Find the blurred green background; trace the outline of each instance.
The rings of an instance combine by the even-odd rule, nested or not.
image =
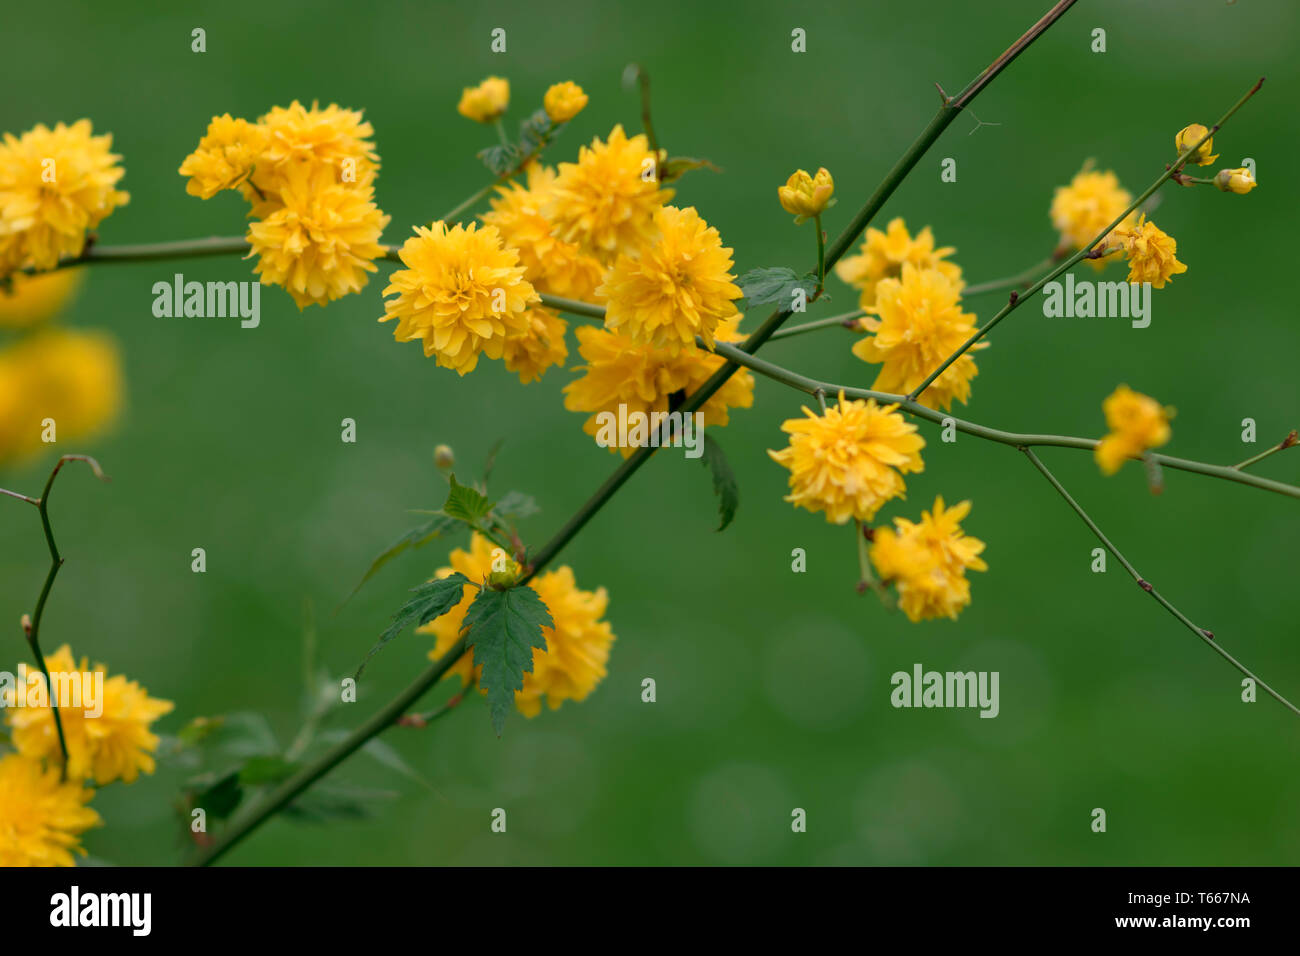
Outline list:
[[[1019,454],[969,438],[945,445],[928,425],[926,467],[891,514],[915,515],[938,495],[975,502],[965,529],[988,542],[989,572],[973,576],[974,603],[959,619],[914,625],[856,593],[852,533],[782,502],[786,473],[767,458],[801,396],[760,380],[755,406],[715,432],[739,476],[743,503],[733,527],[718,535],[708,473],[677,453],[657,455],[562,554],[584,587],[607,586],[616,641],[607,679],[586,702],[510,723],[498,740],[477,700],[424,731],[394,729],[384,736],[431,785],[430,791],[360,756],[330,778],[397,793],[370,819],[317,827],[274,820],[226,858],[236,864],[857,864],[1275,864],[1300,862],[1300,723],[1273,700],[1242,704],[1239,675],[1142,593],[1119,568],[1091,574],[1092,535]],[[1048,2],[789,4],[534,4],[318,3],[305,8],[232,0],[183,11],[164,3],[10,5],[1,130],[89,117],[124,156],[131,202],[100,229],[106,245],[242,233],[244,204],[227,194],[205,203],[186,195],[177,167],[217,112],[252,118],[296,98],[364,108],[383,160],[376,199],[393,218],[388,243],[475,191],[487,175],[474,155],[493,135],[454,113],[460,89],[493,72],[510,78],[516,121],[559,79],[580,82],[592,102],[548,155],[556,162],[617,122],[639,129],[637,97],[619,83],[630,61],[650,71],[658,138],[673,154],[707,156],[726,172],[689,174],[678,190],[735,248],[738,268],[812,264],[812,230],[792,228],[774,193],[794,167],[831,169],[840,201],[826,222],[833,237],[936,110],[935,81],[955,93],[1046,10]],[[282,289],[264,289],[259,330],[218,319],[155,319],[154,281],[251,278],[251,263],[227,258],[96,267],[64,322],[113,330],[124,346],[130,404],[112,433],[73,449],[97,454],[114,480],[101,487],[80,471],[63,476],[51,513],[66,560],[43,627],[48,650],[65,641],[178,704],[161,728],[173,733],[191,716],[258,710],[286,743],[300,724],[303,602],[315,607],[322,660],[337,677],[350,673],[409,588],[445,559],[436,545],[395,562],[335,614],[371,558],[443,497],[431,450],[444,441],[471,472],[500,437],[495,486],[532,492],[544,508],[522,530],[539,546],[617,464],[560,404],[567,368],[524,388],[495,361],[460,379],[376,323],[387,264],[361,295],[300,313]],[[1154,296],[1154,323],[1143,331],[1115,319],[1047,319],[1031,304],[997,330],[961,416],[1007,429],[1100,436],[1102,398],[1123,381],[1178,408],[1170,454],[1230,464],[1298,426],[1294,278],[1296,6],[1288,0],[1083,1],[975,101],[977,118],[959,118],[878,217],[932,225],[974,283],[1018,272],[1051,251],[1050,194],[1092,156],[1136,194],[1165,168],[1182,125],[1212,122],[1262,74],[1269,83],[1214,142],[1227,164],[1254,157],[1262,186],[1246,198],[1166,186],[1157,217],[1189,271]],[[1104,480],[1087,453],[1047,449],[1043,457],[1150,581],[1280,691],[1300,699],[1296,501],[1194,475],[1168,472],[1164,496],[1151,497],[1137,465]],[[185,771],[168,768],[95,798],[107,825],[86,840],[93,856],[121,864],[176,862],[181,845],[171,805]],[[1001,715],[891,708],[889,674],[913,666],[1000,671]],[[47,566],[36,515],[15,503],[0,508],[0,621],[15,622],[34,600]],[[821,379],[869,386],[875,372],[850,355],[848,334],[831,331],[771,345],[763,354]],[[424,667],[428,640],[407,635],[372,663],[340,727],[360,723]],[[0,485],[37,493],[53,454],[0,476]],[[852,309],[855,296],[838,281],[807,319]],[[1259,473],[1300,481],[1300,452],[1259,465]],[[2,658],[16,662],[26,650],[15,626]],[[941,158],[957,159],[958,182],[940,183]],[[507,29],[508,53],[490,53],[489,32]],[[488,829],[494,807],[509,812],[507,835]],[[793,807],[808,810],[807,834],[790,833]],[[1257,421],[1260,445],[1242,445],[1244,417]],[[207,549],[207,574],[190,573],[192,548]],[[790,52],[791,28],[807,30],[808,53]],[[358,421],[356,445],[339,441],[342,418]],[[1107,809],[1108,833],[1090,832],[1092,808]],[[791,573],[792,548],[807,549],[808,573]],[[658,703],[641,703],[642,678],[657,680]],[[207,53],[190,52],[192,28],[207,30]],[[1093,28],[1107,30],[1107,53],[1090,52]],[[1002,298],[969,300],[983,321]]]

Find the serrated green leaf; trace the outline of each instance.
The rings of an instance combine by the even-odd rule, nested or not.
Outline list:
[[[810,275],[800,276],[787,267],[772,267],[752,270],[741,276],[736,283],[744,294],[743,299],[737,302],[737,308],[743,311],[757,305],[773,303],[785,309],[792,305],[794,290],[803,288],[807,301],[811,301],[817,289],[817,277]]]
[[[511,172],[517,167],[524,155],[523,151],[517,145],[508,143],[494,145],[479,152],[477,156],[493,174],[499,177]]]
[[[493,727],[498,737],[502,734],[506,717],[514,705],[514,692],[523,687],[523,674],[533,670],[533,648],[546,649],[546,640],[541,628],[554,626],[549,611],[535,591],[525,585],[504,590],[482,588],[465,615],[466,640],[473,647],[475,667],[481,667],[480,687],[486,688]]]
[[[442,510],[448,516],[473,526],[491,511],[492,506],[487,497],[474,488],[459,484],[454,474],[449,474],[449,493]]]
[[[704,437],[704,449],[703,462],[711,471],[714,491],[719,499],[719,510],[720,524],[716,530],[721,532],[730,524],[734,517],[739,504],[739,493],[738,482],[720,445],[706,433]]]
[[[375,558],[369,568],[355,587],[349,599],[385,565],[394,558],[409,549],[418,549],[431,541],[440,537],[459,525],[455,519],[445,514],[438,513],[428,520],[406,532],[399,540]]]
[[[544,109],[539,109],[521,123],[520,130],[520,145],[524,154],[536,152],[544,143],[549,136],[553,128],[549,116]]]
[[[464,586],[471,582],[462,574],[455,572],[447,577],[427,582],[413,589],[415,596],[408,600],[393,617],[392,622],[384,632],[358,668],[355,676],[359,678],[369,660],[389,642],[410,626],[421,626],[449,611],[461,601]]]
[[[498,517],[513,522],[537,513],[539,509],[534,498],[529,495],[516,491],[512,491],[505,494],[493,507],[492,511]]]
[[[720,173],[721,169],[707,159],[691,157],[673,157],[666,160],[661,167],[660,183],[667,183],[679,179],[684,173],[699,169],[707,169]]]

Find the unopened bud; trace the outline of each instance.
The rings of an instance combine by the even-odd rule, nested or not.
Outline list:
[[[801,169],[792,174],[785,185],[778,188],[778,198],[784,210],[796,216],[796,225],[816,216],[833,204],[834,183],[831,174],[824,168],[819,168],[815,176],[811,176],[805,171]]]
[[[453,451],[450,446],[444,444],[440,444],[435,447],[434,454],[434,460],[436,465],[441,469],[449,469],[454,467],[455,461]]]
[[[1242,168],[1220,170],[1215,177],[1214,182],[1215,186],[1222,191],[1240,194],[1246,194],[1256,187],[1257,183],[1253,173],[1247,166]]]
[[[1180,130],[1176,137],[1176,150],[1180,155],[1199,141],[1210,132],[1203,124],[1192,124]],[[1188,158],[1188,162],[1192,162],[1202,166],[1209,165],[1217,159],[1217,154],[1211,155],[1213,142],[1211,138],[1204,141]]]

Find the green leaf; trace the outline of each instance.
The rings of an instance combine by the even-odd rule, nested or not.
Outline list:
[[[801,277],[787,267],[773,267],[751,270],[740,277],[737,283],[745,297],[735,304],[743,312],[756,305],[774,303],[785,309],[790,307],[793,301],[793,292],[802,287],[807,301],[811,301],[817,289],[817,278],[809,273]]]
[[[298,769],[297,764],[278,756],[259,756],[251,758],[245,762],[238,772],[239,783],[244,786],[250,786],[277,783],[285,779]]]
[[[704,437],[704,448],[703,463],[707,465],[712,474],[714,492],[719,497],[719,510],[720,524],[716,530],[723,531],[733,519],[739,504],[739,490],[736,478],[720,445],[706,433]]]
[[[534,498],[521,492],[512,491],[505,494],[493,507],[492,511],[498,517],[513,522],[537,513],[539,509]]]
[[[464,522],[472,527],[491,511],[492,507],[487,497],[472,487],[459,484],[453,474],[449,474],[450,491],[442,510],[447,516]]]
[[[684,173],[699,169],[706,169],[721,173],[721,169],[707,159],[691,157],[673,157],[666,160],[661,167],[660,183],[666,183],[679,179]]]
[[[282,814],[288,818],[307,823],[325,823],[340,820],[352,820],[363,819],[373,816],[372,804],[378,801],[394,798],[398,795],[390,791],[379,791],[334,784],[319,784],[302,794],[295,801],[284,808]]]
[[[359,667],[355,675],[358,679],[369,660],[387,644],[409,626],[421,626],[449,611],[459,603],[462,598],[463,587],[470,582],[463,574],[456,572],[445,578],[427,582],[413,589],[415,596],[407,601],[394,616],[391,624],[381,635],[378,642],[370,651]]]
[[[506,717],[514,705],[514,692],[523,687],[523,674],[533,670],[533,648],[546,649],[546,640],[541,628],[554,626],[549,611],[535,591],[525,585],[504,590],[482,588],[464,617],[468,643],[473,646],[475,666],[482,667],[480,685],[486,689],[493,727],[498,737],[502,734]]]
[[[520,124],[520,146],[524,154],[534,153],[543,145],[551,133],[553,128],[550,118],[544,109],[539,109]]]
[[[232,770],[222,775],[208,774],[194,779],[190,784],[199,787],[193,798],[192,807],[203,809],[208,817],[219,820],[229,817],[242,801],[243,793],[238,770]]]
[[[493,145],[479,152],[477,156],[493,174],[499,177],[511,172],[516,168],[523,158],[524,154],[518,145],[506,143]]]
[[[440,537],[458,526],[457,520],[447,515],[439,513],[423,523],[409,530],[396,542],[375,558],[371,565],[353,591],[349,599],[385,565],[391,560],[407,550],[419,548],[433,540]]]

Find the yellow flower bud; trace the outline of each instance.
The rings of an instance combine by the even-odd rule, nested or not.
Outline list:
[[[1192,124],[1179,131],[1176,137],[1176,150],[1180,155],[1203,138],[1209,133],[1208,128],[1200,124]],[[1188,157],[1188,162],[1192,162],[1202,166],[1210,165],[1218,158],[1218,154],[1210,155],[1214,141],[1210,138],[1205,140],[1196,151]]]
[[[545,94],[543,103],[545,111],[553,123],[561,123],[569,121],[587,105],[589,99],[579,84],[569,81],[552,85]]]
[[[1220,170],[1215,177],[1214,183],[1221,191],[1239,194],[1246,194],[1256,187],[1257,183],[1251,170],[1245,166],[1240,168]]]
[[[498,547],[492,550],[492,568],[488,577],[488,585],[501,588],[513,586],[518,579],[522,569],[518,562]]]
[[[818,169],[815,177],[800,169],[790,176],[786,184],[778,189],[778,195],[781,207],[796,217],[796,224],[800,224],[808,219],[818,215],[833,203],[834,182],[831,175],[824,167]]]
[[[457,109],[461,115],[478,122],[488,124],[495,122],[506,110],[509,102],[510,90],[508,80],[495,76],[489,76],[476,87],[465,87]]]
[[[444,444],[440,444],[435,447],[434,454],[434,460],[437,467],[441,469],[448,469],[454,466],[455,462],[453,450],[450,446]]]

